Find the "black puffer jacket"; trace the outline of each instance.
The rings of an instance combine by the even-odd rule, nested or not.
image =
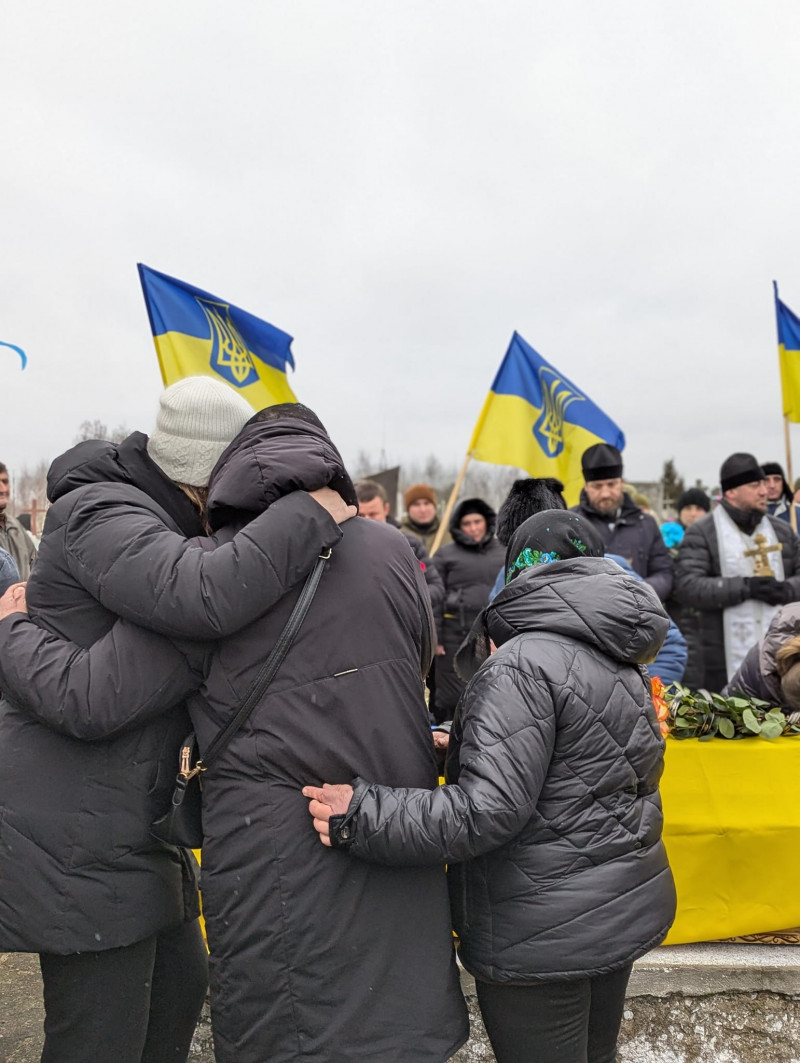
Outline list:
[[[746,600],[749,592],[744,577],[722,577],[716,530],[712,513],[697,521],[688,528],[681,544],[676,564],[675,595],[679,602],[697,611],[690,626],[683,630],[689,649],[689,660],[685,677],[687,684],[715,692],[721,691],[727,682],[722,610]],[[785,520],[769,517],[781,545],[785,579],[791,585],[795,599],[800,600],[800,555],[798,551],[800,541]]]
[[[660,943],[675,914],[675,893],[661,837],[662,817],[658,788],[664,749],[645,676],[637,664],[651,659],[663,640],[669,623],[652,590],[603,558],[579,558],[531,568],[516,578],[487,608],[487,629],[499,649],[478,671],[465,692],[455,724],[448,759],[448,785],[433,793],[390,789],[358,780],[348,814],[335,820],[334,838],[352,856],[402,866],[422,865],[444,859],[449,862],[455,926],[461,938],[461,957],[468,970],[482,980],[511,983],[575,978],[613,971]]]
[[[721,692],[725,696],[739,694],[764,700],[773,705],[782,705],[784,701],[782,694],[780,680],[776,665],[776,653],[786,642],[800,635],[800,603],[795,602],[783,607],[773,619],[765,636],[751,648],[741,666]]]
[[[658,525],[652,516],[643,512],[635,503],[628,493],[624,493],[621,511],[612,528],[611,522],[591,507],[586,492],[582,491],[579,504],[572,509],[591,522],[593,527],[601,534],[608,553],[620,555],[651,585],[663,602],[669,597],[673,586],[673,562],[665,545]]]
[[[441,547],[433,557],[433,562],[441,575],[444,585],[444,610],[439,635],[445,654],[436,658],[435,665],[434,714],[439,721],[451,718],[464,686],[453,670],[453,657],[476,617],[486,604],[499,570],[505,563],[505,549],[494,536],[496,513],[481,499],[467,499],[455,506],[450,523],[452,542]],[[459,529],[463,514],[476,510],[483,515],[487,523],[487,530],[482,540],[477,543]]]
[[[179,695],[201,680],[167,642],[143,631],[134,654],[110,640],[122,662],[118,681],[106,683],[103,667],[83,670],[87,689],[106,696],[79,720],[65,688],[65,674],[51,654],[36,655],[34,672],[11,675],[11,654],[2,641],[21,626],[12,616],[0,623],[0,685],[8,696],[15,686],[20,703],[0,702],[0,949],[68,954],[129,945],[196,913],[196,890],[186,880],[186,855],[155,842],[148,833],[151,820],[164,809],[174,780],[177,746],[188,730],[184,708],[170,709]],[[52,465],[49,481],[51,499],[38,561],[27,587],[29,613],[39,626],[86,648],[111,630],[118,612],[154,628],[201,638],[232,631],[267,609],[311,568],[321,547],[337,544],[342,533],[324,510],[302,492],[284,499],[232,543],[209,553],[186,541],[203,530],[190,502],[147,457],[145,436],[136,433],[119,446],[93,441],[79,445]],[[23,709],[28,697],[46,702],[53,723],[74,736],[106,739],[86,743],[49,729]],[[117,701],[121,710],[126,698],[137,704],[137,715],[111,718]],[[301,539],[294,531],[299,520],[308,531]]]
[[[402,532],[419,563],[424,576],[431,604],[438,640],[438,633],[441,628],[445,593],[443,580],[421,540],[415,536],[408,533]]]
[[[490,590],[505,559],[505,549],[495,537],[496,514],[488,504],[479,499],[467,499],[455,506],[450,523],[452,542],[441,547],[433,557],[433,562],[442,577],[445,589],[444,618],[445,639],[456,648],[470,629],[475,618],[487,603]],[[460,530],[459,526],[465,512],[479,511],[487,521],[487,530],[482,540],[476,542]]]

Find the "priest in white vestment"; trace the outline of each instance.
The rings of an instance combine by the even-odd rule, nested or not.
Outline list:
[[[723,497],[713,512],[688,527],[677,558],[675,595],[682,604],[693,612],[693,631],[685,630],[689,644],[689,662],[687,669],[695,687],[719,692],[739,667],[750,648],[762,638],[780,605],[800,600],[800,541],[787,522],[767,515],[767,487],[764,471],[752,454],[735,453],[724,461],[719,474]]]

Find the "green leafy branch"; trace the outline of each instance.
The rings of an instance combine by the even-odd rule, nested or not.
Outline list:
[[[739,695],[726,697],[703,690],[694,692],[678,684],[672,684],[662,695],[669,712],[667,722],[671,735],[677,739],[694,738],[704,742],[716,737],[732,740],[755,737],[769,739],[800,734],[800,712],[787,713],[778,707],[756,698],[747,698]]]

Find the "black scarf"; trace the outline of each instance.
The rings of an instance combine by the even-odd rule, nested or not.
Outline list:
[[[751,509],[744,510],[733,505],[723,498],[721,504],[725,511],[737,526],[741,530],[748,536],[752,535],[760,523],[765,514],[757,510]]]

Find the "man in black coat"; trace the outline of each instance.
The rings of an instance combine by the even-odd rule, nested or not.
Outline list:
[[[603,538],[606,554],[616,554],[625,558],[634,570],[652,586],[662,601],[669,597],[673,584],[673,565],[655,519],[641,510],[623,488],[623,467],[621,451],[609,444],[601,443],[588,448],[581,457],[585,486],[578,505],[572,508],[591,522]]]
[[[689,648],[688,674],[696,686],[719,693],[740,665],[748,650],[763,636],[780,605],[800,599],[800,542],[787,522],[767,514],[767,490],[764,472],[752,454],[738,453],[727,458],[719,471],[723,497],[718,509],[689,526],[683,539],[676,564],[676,596],[679,602],[697,611],[697,625],[686,632]],[[769,565],[769,575],[756,574],[756,555],[745,556],[745,551],[757,549],[756,535],[762,535],[769,548],[760,561]],[[729,632],[726,645],[726,613],[729,621],[737,619],[736,632]],[[730,549],[720,549],[720,534]]]
[[[444,585],[440,574],[434,565],[422,540],[409,532],[403,531],[400,526],[390,515],[390,505],[384,488],[380,483],[370,480],[359,480],[355,485],[358,502],[358,515],[397,528],[405,538],[418,561],[424,576],[431,603],[437,633],[441,630],[442,610],[444,599]]]

